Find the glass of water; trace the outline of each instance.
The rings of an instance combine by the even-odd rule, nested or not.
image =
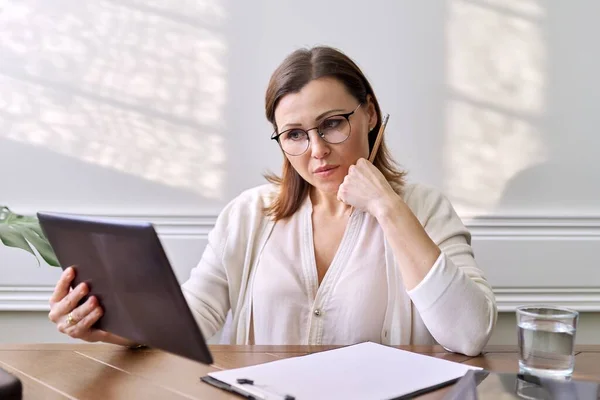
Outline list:
[[[573,372],[575,359],[574,352],[575,336],[579,313],[563,307],[541,306],[523,306],[517,308],[516,313],[518,329],[519,361],[519,368],[521,373],[527,373],[544,377],[570,379]]]

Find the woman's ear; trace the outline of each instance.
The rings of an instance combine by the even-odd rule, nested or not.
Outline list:
[[[374,129],[377,124],[378,120],[374,102],[373,103],[372,97],[369,93],[367,96],[367,108],[366,106],[368,117],[369,117],[368,122],[368,128],[369,126],[368,132],[370,132]]]

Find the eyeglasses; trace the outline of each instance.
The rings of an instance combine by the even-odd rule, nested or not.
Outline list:
[[[284,152],[292,156],[299,156],[306,152],[309,148],[310,140],[308,132],[316,129],[319,137],[329,144],[339,144],[347,140],[351,132],[351,127],[349,119],[361,105],[360,103],[352,112],[330,116],[322,121],[318,126],[305,130],[298,128],[289,129],[279,134],[275,131],[271,137],[272,140],[276,140]]]

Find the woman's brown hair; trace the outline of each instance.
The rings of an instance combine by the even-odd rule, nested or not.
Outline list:
[[[369,150],[371,150],[382,122],[381,111],[376,97],[370,84],[358,66],[347,56],[338,50],[330,47],[319,46],[308,49],[299,49],[290,54],[272,74],[266,93],[265,105],[266,117],[276,131],[275,110],[279,101],[285,95],[298,92],[312,80],[324,77],[333,77],[343,84],[352,96],[356,98],[361,104],[366,104],[369,95],[377,113],[377,124],[369,133]],[[281,177],[271,174],[265,175],[266,179],[280,188],[277,196],[265,210],[266,214],[272,217],[275,221],[287,218],[296,212],[308,194],[310,185],[298,174],[284,155],[283,169]],[[383,138],[373,163],[382,173],[397,193],[401,193],[404,182],[405,172],[398,169],[385,144],[385,138]]]

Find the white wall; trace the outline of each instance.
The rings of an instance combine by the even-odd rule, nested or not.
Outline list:
[[[497,292],[500,309],[508,312],[518,304],[533,302],[556,303],[591,312],[600,312],[600,274],[592,258],[600,237],[600,175],[594,159],[600,140],[594,129],[600,125],[599,92],[600,49],[590,44],[600,33],[596,20],[600,6],[595,0],[490,0],[319,2],[197,0],[0,1],[0,203],[26,214],[49,210],[139,218],[155,222],[180,280],[199,259],[207,234],[220,208],[241,190],[263,182],[262,171],[279,169],[281,157],[264,116],[264,92],[270,74],[284,56],[299,46],[322,44],[338,46],[356,60],[370,78],[384,110],[391,114],[386,137],[395,156],[410,172],[410,179],[439,187],[447,193],[473,233],[477,258]],[[39,333],[48,327],[43,311],[58,270],[38,265],[32,257],[19,251],[0,247],[0,312],[0,341],[39,341],[50,336],[9,332],[15,320],[38,321]],[[494,342],[513,341],[511,317],[502,317]],[[587,315],[592,325],[600,319],[593,313]]]

